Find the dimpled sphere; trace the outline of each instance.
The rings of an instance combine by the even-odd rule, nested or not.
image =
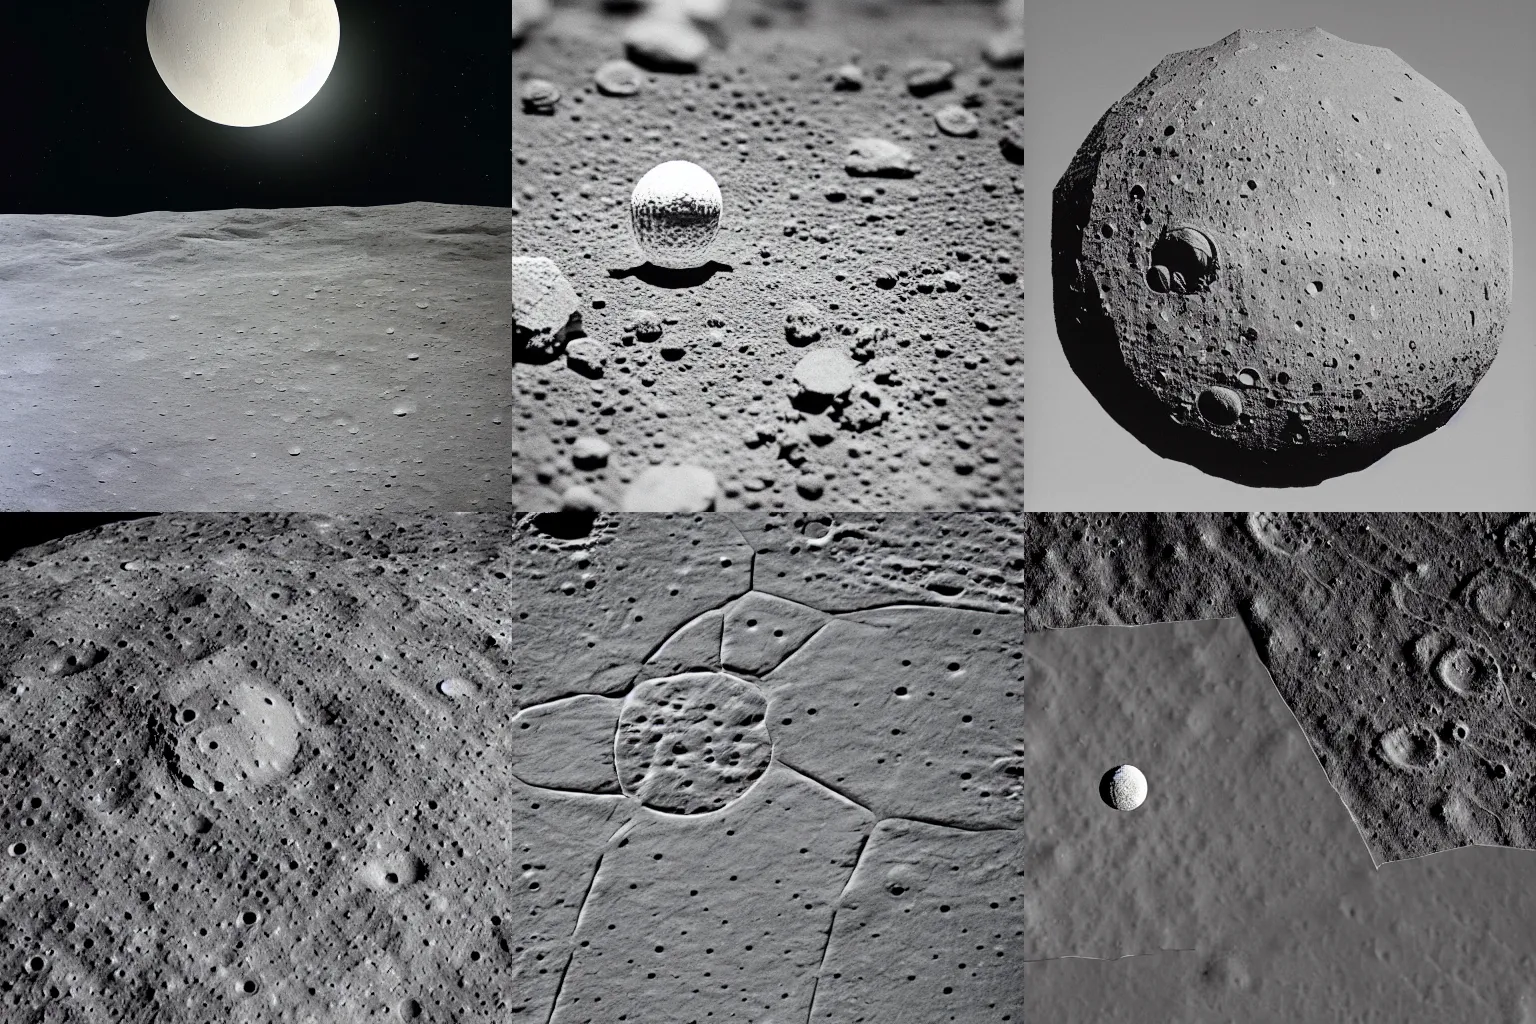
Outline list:
[[[647,259],[655,266],[672,269],[698,268],[707,262],[710,248],[718,232],[722,208],[722,196],[716,180],[703,168],[689,161],[676,160],[660,164],[645,174],[636,185],[632,195],[632,226],[636,242]]]
[[[1126,811],[1134,810],[1143,803],[1147,795],[1147,782],[1140,770],[1132,765],[1120,765],[1110,771],[1106,776],[1102,788],[1106,803],[1117,810]]]
[[[1052,231],[1056,323],[1068,362],[1108,413],[1159,454],[1253,486],[1306,486],[1361,468],[1448,422],[1492,364],[1512,305],[1512,257],[1508,181],[1462,105],[1391,52],[1313,30],[1237,32],[1208,47],[1169,56],[1095,126],[1055,190]]]

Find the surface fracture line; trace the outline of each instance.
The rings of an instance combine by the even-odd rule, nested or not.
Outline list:
[[[578,907],[578,913],[570,936],[572,940],[578,934],[585,908],[593,890],[603,862],[607,852],[607,847],[599,853],[590,879]]]
[[[1064,959],[1085,959],[1100,962],[1115,962],[1119,960],[1139,956],[1153,956],[1170,952],[1197,952],[1196,948],[1175,948],[1165,949],[1144,953],[1125,954],[1115,958],[1103,958],[1068,954],[1068,955],[1023,960],[1022,963],[1034,963],[1049,962]]]
[[[558,1002],[563,990],[564,982],[574,958],[574,949],[568,953],[566,961],[560,975],[548,1018],[546,1024],[552,1024],[558,1006]]]
[[[621,797],[625,795],[621,792],[611,793],[603,793],[581,790],[566,789],[535,784],[523,779],[515,773],[508,770],[508,775],[523,785],[541,791],[564,795],[579,795],[603,797]]]
[[[903,820],[970,833],[1001,832],[1011,832],[1018,831],[1017,827],[998,826],[976,827],[964,826],[913,815],[891,815],[879,816],[870,808],[847,793],[775,755],[775,760],[784,767],[849,803],[877,817],[879,821],[892,820]]]
[[[734,594],[718,604],[698,613],[666,634],[660,641],[655,644],[641,660],[642,665],[648,663],[669,641],[706,616],[714,612],[723,610],[733,603],[751,592],[750,588],[745,592]]]

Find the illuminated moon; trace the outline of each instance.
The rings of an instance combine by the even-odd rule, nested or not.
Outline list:
[[[340,23],[334,0],[151,0],[146,19],[146,34],[152,61],[169,90],[183,105],[205,119],[232,126],[259,126],[282,120],[306,105],[326,83],[339,49]]]

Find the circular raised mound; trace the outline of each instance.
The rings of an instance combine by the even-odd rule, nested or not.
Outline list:
[[[698,814],[718,810],[744,795],[768,768],[772,754],[771,740],[765,722],[767,699],[755,685],[732,675],[704,672],[663,677],[640,683],[623,701],[615,743],[615,760],[622,790],[650,808],[677,814]]]
[[[1359,468],[1446,423],[1492,364],[1511,306],[1512,254],[1506,177],[1461,105],[1390,52],[1311,29],[1236,33],[1211,46],[1169,56],[1095,126],[1054,191],[1052,238],[1057,330],[1072,368],[1111,415],[1158,454],[1257,487],[1307,485]]]

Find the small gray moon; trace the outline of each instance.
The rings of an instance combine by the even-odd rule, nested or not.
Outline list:
[[[151,0],[146,19],[146,32],[151,58],[164,83],[179,102],[201,117],[222,124],[245,127],[269,124],[290,116],[314,98],[328,78],[339,50],[340,26],[335,0]]]

